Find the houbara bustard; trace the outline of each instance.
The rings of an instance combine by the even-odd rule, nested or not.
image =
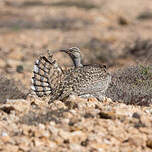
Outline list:
[[[58,65],[54,59],[53,58],[53,54],[48,53],[48,57],[44,56],[40,56],[35,62],[34,67],[32,81],[32,90],[36,93],[37,97],[50,96],[50,102],[51,102],[58,99],[58,100],[62,100],[66,99],[69,95],[76,95],[85,98],[91,97],[91,96],[95,97],[99,100],[103,100],[105,96],[105,91],[107,90],[108,86],[111,81],[111,77],[110,73],[107,72],[106,67],[105,65],[96,64],[92,65],[83,65],[81,62],[81,58],[80,49],[76,47],[73,47],[69,49],[62,49],[54,52],[64,52],[68,54],[71,58],[74,64],[74,66],[69,68],[69,69],[64,70],[60,67]]]

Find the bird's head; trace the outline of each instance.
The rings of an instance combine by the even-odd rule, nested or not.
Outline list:
[[[59,51],[67,53],[71,58],[76,68],[77,67],[82,67],[83,66],[81,62],[81,58],[80,49],[77,47],[71,47],[73,48],[59,50]]]
[[[81,57],[80,53],[80,49],[77,47],[72,47],[72,48],[60,50],[62,52],[64,52],[68,54],[73,60],[78,59],[82,58]]]

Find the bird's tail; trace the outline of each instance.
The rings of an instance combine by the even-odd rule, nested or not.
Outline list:
[[[57,83],[55,82],[59,76],[61,72],[60,68],[58,68],[58,66],[55,60],[53,60],[52,55],[48,58],[44,56],[40,56],[35,62],[33,71],[32,84],[31,89],[35,92],[38,97],[41,97],[52,94],[54,88],[56,87]]]

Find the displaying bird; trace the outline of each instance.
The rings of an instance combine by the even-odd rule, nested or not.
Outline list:
[[[105,91],[107,90],[108,86],[111,81],[111,77],[110,73],[107,72],[106,67],[105,65],[96,64],[92,65],[83,65],[81,62],[81,58],[80,49],[76,47],[73,47],[69,49],[62,49],[55,52],[64,52],[68,54],[71,58],[74,64],[74,66],[66,70],[62,70],[53,58],[53,55],[48,54],[48,57],[44,56],[40,56],[36,61],[34,65],[33,75],[32,80],[32,87],[31,87],[36,94],[36,95],[40,97],[45,96],[50,96],[50,102],[51,102],[58,99],[58,100],[62,100],[66,99],[69,95],[76,95],[85,98],[87,98],[91,96],[95,97],[99,100],[103,100],[105,96]]]

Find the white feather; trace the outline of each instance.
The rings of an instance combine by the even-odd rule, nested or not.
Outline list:
[[[39,67],[38,69],[37,65],[34,65],[34,69],[33,67],[34,72],[38,73],[39,71]]]
[[[36,60],[35,63],[38,64],[39,64],[39,60]]]
[[[36,89],[32,84],[31,89],[35,91]]]
[[[50,85],[49,84],[45,82],[41,82],[42,86],[46,87]]]

